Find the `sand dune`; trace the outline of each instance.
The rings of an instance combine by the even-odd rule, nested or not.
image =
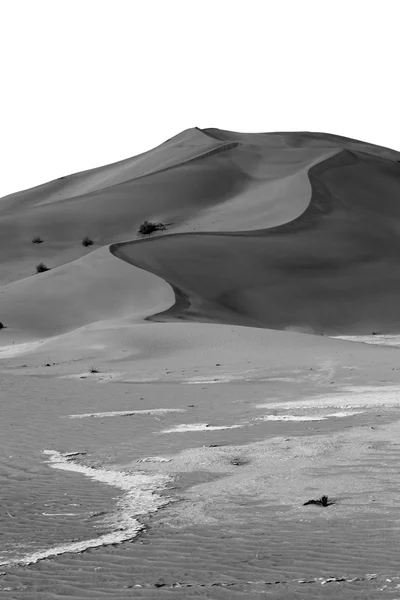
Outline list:
[[[144,318],[168,307],[173,301],[173,295],[169,286],[161,279],[141,269],[133,269],[111,255],[107,247],[97,249],[83,257],[42,274],[28,277],[1,287],[1,309],[8,315],[7,323],[10,327],[5,330],[5,337],[11,335],[14,340],[24,337],[41,336],[52,336],[72,330],[88,324],[106,320],[130,317]]]
[[[146,245],[134,243],[117,244],[112,247],[114,254],[136,265],[149,270],[169,281],[187,301],[180,311],[173,311],[182,318],[210,320],[254,324],[271,328],[291,328],[318,333],[344,333],[365,334],[375,330],[391,333],[399,329],[397,305],[400,299],[400,288],[396,275],[399,265],[398,248],[399,209],[394,200],[400,192],[400,166],[394,162],[358,153],[345,151],[313,167],[309,173],[313,193],[308,207],[298,218],[284,225],[250,232],[175,235],[159,237]],[[379,193],[379,205],[375,200]],[[380,187],[380,181],[387,182]]]
[[[90,253],[90,249],[113,243],[111,250],[117,256],[156,275],[171,284],[182,301],[169,312],[155,302],[148,313],[164,312],[163,318],[220,322],[330,334],[370,334],[372,330],[397,332],[397,205],[395,201],[400,190],[398,152],[331,135],[295,133],[249,134],[194,129],[186,131],[141,156],[58,180],[0,200],[0,275],[3,312],[9,315],[7,326],[44,336],[65,331],[102,319],[121,316],[133,290],[146,298],[145,287],[157,284],[145,283],[139,271],[123,269],[102,253]],[[145,218],[169,224],[167,234],[136,242],[136,230]],[[97,300],[89,306],[92,317],[78,294],[88,295],[78,278],[82,276]],[[41,260],[53,270],[39,277],[47,284],[29,278]],[[85,234],[92,238],[96,245],[86,250],[79,243]],[[30,242],[36,234],[45,241],[37,245]],[[24,281],[14,288],[6,284],[18,280]],[[132,303],[132,315],[136,314],[135,299]]]
[[[203,156],[208,153],[222,148],[227,145],[224,141],[204,135],[202,131],[195,128],[183,132],[150,151],[135,157],[87,171],[63,177],[45,184],[37,186],[29,190],[15,193],[2,199],[2,211],[19,209],[45,204],[83,195],[104,189],[152,173],[160,171]]]
[[[83,252],[81,241],[84,236],[89,236],[97,246],[107,244],[120,239],[133,239],[140,224],[145,219],[168,222],[187,219],[211,205],[222,201],[243,185],[244,175],[223,155],[236,145],[229,143],[216,143],[196,130],[191,130],[181,141],[173,141],[143,156],[143,166],[137,168],[135,159],[129,160],[127,165],[118,164],[74,176],[72,190],[68,178],[37,188],[9,196],[0,200],[0,251],[1,259],[0,283],[6,283],[34,274],[36,264],[43,259],[52,268],[82,256]],[[34,236],[39,236],[44,240],[43,244],[35,245],[30,242]],[[103,169],[110,175],[106,187],[102,177]],[[115,172],[116,183],[111,184]],[[145,174],[154,171],[153,175]]]
[[[47,598],[196,598],[301,597],[370,598],[398,596],[397,488],[400,378],[398,344],[400,189],[400,153],[338,136],[308,132],[252,134],[193,128],[139,156],[64,178],[0,199],[0,303],[1,441],[0,483],[2,493],[0,598],[37,600]],[[144,240],[136,232],[144,219],[164,223],[168,228]],[[335,502],[327,508],[303,506],[304,501],[327,493]],[[40,260],[52,270],[34,275]],[[95,243],[86,249],[80,242],[87,234]],[[45,241],[33,245],[34,235]]]

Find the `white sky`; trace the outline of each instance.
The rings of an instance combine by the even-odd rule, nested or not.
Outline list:
[[[361,139],[400,150],[400,66],[398,0],[316,0],[0,0],[0,196],[71,173],[126,158],[151,148],[190,126],[215,127],[240,131],[281,131],[300,130],[323,131]]]

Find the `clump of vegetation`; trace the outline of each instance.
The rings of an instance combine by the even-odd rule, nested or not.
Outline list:
[[[0,329],[4,328],[4,326],[2,322],[0,322]]]
[[[46,266],[43,262],[40,262],[36,267],[36,273],[42,273],[50,270],[50,268]]]
[[[167,228],[161,223],[156,223],[146,220],[140,225],[138,232],[139,234],[144,235],[150,235],[154,232],[160,230],[164,230]]]
[[[91,367],[89,371],[91,373],[98,373],[100,372],[97,368],[93,367]]]
[[[328,495],[324,495],[319,498],[320,499],[314,500],[310,500],[304,503],[303,506],[310,505],[312,504],[321,506],[326,507],[331,505],[335,503],[334,502],[329,500]]]
[[[94,242],[87,236],[85,236],[82,241],[82,245],[86,247],[93,245]]]
[[[32,243],[38,244],[43,243],[44,240],[39,237],[41,236],[36,236],[32,239]]]

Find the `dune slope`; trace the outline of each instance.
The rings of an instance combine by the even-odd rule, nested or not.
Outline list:
[[[339,333],[365,333],[377,330],[389,332],[399,330],[398,304],[400,300],[400,284],[396,275],[400,265],[399,251],[400,205],[396,200],[400,195],[400,165],[389,160],[346,150],[312,167],[309,172],[312,194],[309,206],[299,217],[283,225],[253,231],[187,234],[160,237],[145,244],[129,243],[113,245],[111,249],[115,255],[167,279],[187,301],[179,310],[167,312],[163,318],[173,315],[188,319],[219,320],[224,317],[226,322],[247,323],[277,329],[292,328],[312,332]]]
[[[150,152],[118,163],[70,176],[0,199],[0,285],[1,317],[7,326],[7,339],[61,334],[103,319],[147,318],[162,313],[156,320],[195,320],[322,333],[369,333],[373,330],[396,332],[399,327],[397,311],[400,290],[397,281],[400,174],[399,153],[334,135],[305,133],[241,134],[213,129],[203,131],[196,128],[183,132]],[[146,239],[137,238],[137,228],[146,219],[167,224],[167,231]],[[32,276],[40,260],[52,268],[51,272]],[[148,277],[108,254],[109,245],[114,256],[149,273]],[[87,234],[95,244],[85,249],[80,242]],[[31,244],[37,234],[45,241],[40,244]],[[175,303],[167,281],[175,290]]]

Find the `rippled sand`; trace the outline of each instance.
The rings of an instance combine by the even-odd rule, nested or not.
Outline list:
[[[108,599],[181,597],[230,598],[262,597],[283,598],[397,598],[399,593],[397,522],[400,518],[399,485],[398,481],[400,388],[389,365],[385,382],[375,387],[355,368],[352,385],[348,379],[333,386],[325,380],[316,385],[308,370],[298,374],[291,383],[283,373],[267,382],[261,372],[259,380],[193,386],[182,383],[115,384],[2,374],[4,462],[1,473],[2,508],[1,523],[2,536],[0,597],[5,599],[102,598]],[[331,507],[303,506],[305,501],[326,494],[335,502]]]

